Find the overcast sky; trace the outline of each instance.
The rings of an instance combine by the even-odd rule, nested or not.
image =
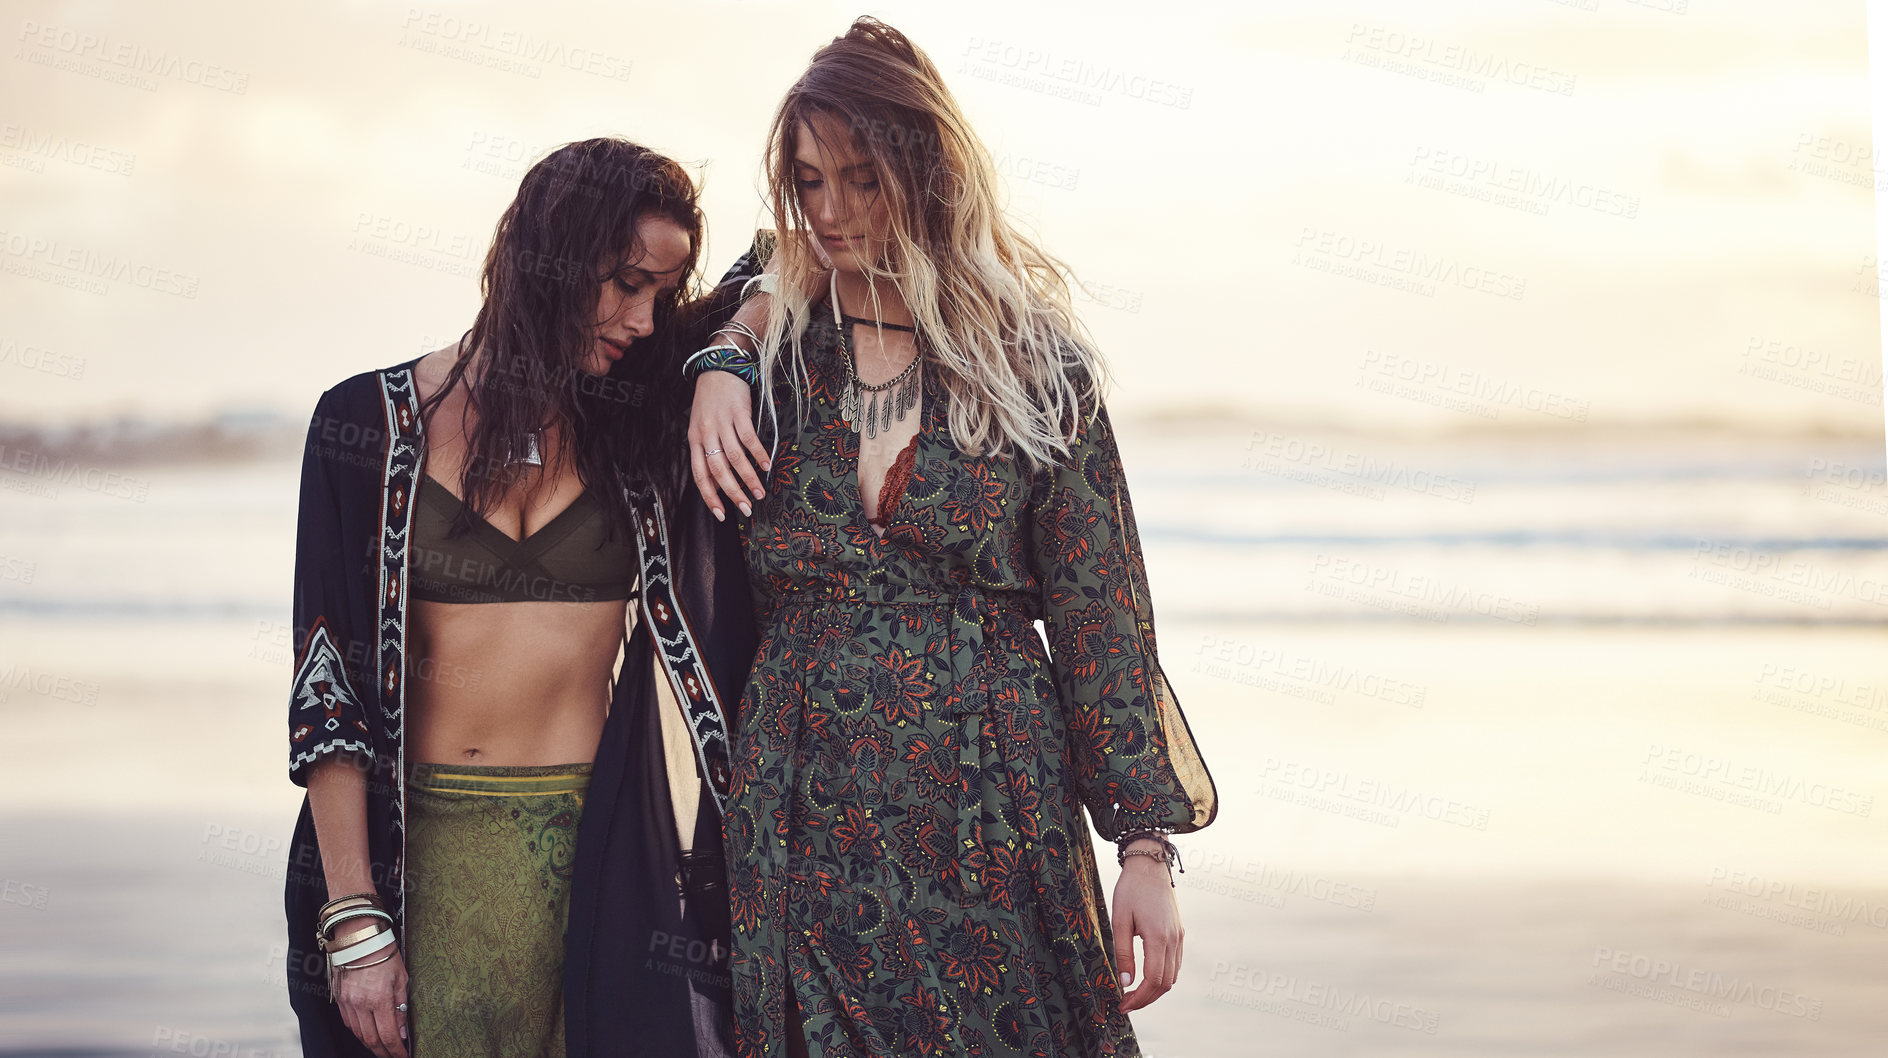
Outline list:
[[[1713,420],[1770,428],[1881,429],[1880,370],[1863,5],[1612,0],[1224,5],[1011,2],[874,6],[936,59],[1004,172],[1012,206],[1096,291],[1081,307],[1116,369],[1115,405],[1134,411],[1223,409],[1261,415],[1411,427]],[[111,3],[7,3],[0,78],[0,419],[46,421],[125,413],[174,419],[240,406],[304,416],[319,390],[351,373],[404,360],[463,330],[477,304],[476,266],[527,164],[560,142],[608,132],[635,138],[682,160],[706,182],[710,270],[726,266],[762,217],[756,179],[767,118],[810,54],[864,8],[755,0],[677,4]],[[1460,408],[1462,399],[1501,405],[1499,417]]]

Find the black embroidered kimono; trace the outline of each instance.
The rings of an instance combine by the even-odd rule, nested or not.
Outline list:
[[[653,491],[624,478],[639,531],[642,600],[613,692],[580,824],[566,940],[565,1013],[568,1054],[718,1056],[730,1052],[727,905],[719,826],[730,775],[727,731],[754,652],[752,615],[735,525],[716,523],[691,491],[666,510]],[[368,762],[368,830],[372,877],[384,904],[403,928],[405,893],[427,881],[405,873],[404,705],[408,672],[407,575],[412,506],[425,452],[412,362],[347,379],[322,395],[311,421],[302,471],[293,607],[297,651],[289,715],[289,777],[305,786],[311,765],[327,754],[348,750]],[[287,981],[306,1056],[370,1054],[343,1024],[326,991],[324,955],[314,946],[314,913],[330,896],[306,799],[292,839],[286,890],[288,929]],[[654,680],[658,656],[694,738],[702,794],[692,853],[680,853],[669,792]]]

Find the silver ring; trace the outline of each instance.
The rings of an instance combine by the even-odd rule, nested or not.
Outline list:
[[[723,450],[719,449],[713,450],[707,450],[704,454],[709,456],[721,454]]]
[[[408,1009],[408,1004],[403,1002],[398,1004],[395,1009],[400,1012],[406,1012]]]

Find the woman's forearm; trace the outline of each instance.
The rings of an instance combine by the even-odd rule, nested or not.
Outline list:
[[[375,891],[374,874],[371,869],[367,828],[367,781],[362,760],[352,755],[335,753],[314,764],[307,786],[309,804],[315,827],[329,897]]]
[[[742,325],[748,333],[764,336],[770,323],[772,295],[756,289],[747,295],[731,318],[731,324]],[[714,335],[714,340],[737,345],[751,353],[759,352],[741,331],[731,327],[725,327]]]

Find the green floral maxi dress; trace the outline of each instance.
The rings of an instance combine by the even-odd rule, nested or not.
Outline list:
[[[726,837],[730,873],[736,1042],[744,1058],[785,1056],[790,985],[814,1058],[885,1058],[955,1054],[1051,1056],[1139,1055],[1121,1000],[1110,926],[1082,806],[1104,839],[1144,826],[1191,832],[1211,822],[1217,806],[1213,784],[1157,661],[1143,563],[1107,413],[1094,408],[1064,465],[1031,472],[1019,461],[967,457],[954,447],[934,374],[927,374],[920,431],[888,478],[906,485],[881,511],[882,539],[867,524],[857,485],[858,436],[838,414],[844,374],[829,306],[818,304],[804,340],[809,379],[803,418],[785,381],[775,393],[783,430],[767,494],[743,534],[762,640],[740,709]],[[1052,653],[1037,634],[1033,620],[1044,620]]]

